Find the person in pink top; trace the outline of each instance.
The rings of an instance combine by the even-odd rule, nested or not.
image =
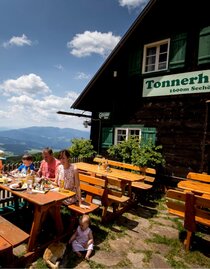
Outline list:
[[[48,148],[43,149],[42,156],[43,156],[43,160],[42,161],[39,169],[37,173],[39,177],[43,177],[48,178],[53,181],[55,181],[55,177],[57,173],[58,166],[60,165],[60,161],[53,156],[53,151],[51,148],[47,147]]]

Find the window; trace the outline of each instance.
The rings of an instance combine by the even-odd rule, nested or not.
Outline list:
[[[140,142],[141,134],[141,129],[137,128],[116,128],[115,131],[115,144],[117,144],[125,140],[128,140],[129,137],[131,137],[139,139]]]
[[[169,43],[169,39],[162,41],[145,45],[144,48],[143,68],[143,73],[155,72],[156,71],[166,70],[168,67]]]
[[[156,140],[156,128],[152,127],[145,127],[141,125],[124,125],[120,126],[116,126],[104,127],[102,128],[101,141],[101,147],[103,148],[107,148],[113,145],[113,144],[117,144],[123,141],[128,139],[130,137],[134,137],[138,139],[142,142],[150,140],[155,144]]]

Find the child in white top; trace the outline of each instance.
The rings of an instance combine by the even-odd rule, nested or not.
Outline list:
[[[89,260],[90,257],[93,249],[93,242],[94,244],[93,235],[91,229],[89,228],[90,220],[89,216],[85,214],[80,218],[79,225],[76,230],[75,232],[71,237],[69,241],[69,244],[72,244],[72,248],[75,253],[80,257],[82,256],[81,252],[87,251],[87,252],[84,259]]]

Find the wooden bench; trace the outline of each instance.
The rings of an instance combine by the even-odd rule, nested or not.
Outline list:
[[[13,249],[29,239],[29,234],[26,233],[15,225],[4,218],[5,217],[0,216],[0,255],[1,259],[0,259],[4,264],[4,266],[13,266]]]
[[[0,235],[0,264],[1,268],[4,266],[8,266],[11,261],[12,261],[11,257],[13,256],[13,249],[11,244],[2,237]]]
[[[200,173],[190,172],[187,174],[187,179],[195,180],[207,183],[210,183],[210,175]]]
[[[109,176],[107,176],[107,183],[108,197],[107,204],[108,206],[112,206],[113,210],[113,217],[115,217],[115,215],[121,214],[126,210],[128,205],[129,205],[130,197],[125,195],[124,196],[125,189],[124,191],[125,186],[123,182],[119,179]]]
[[[80,187],[81,191],[84,195],[85,196],[81,206],[78,204],[72,204],[67,207],[71,210],[72,210],[78,214],[88,214],[96,210],[100,207],[99,204],[97,204],[93,203],[94,196],[95,197],[99,197],[100,200],[101,198],[101,204],[103,208],[102,211],[102,219],[105,217],[106,209],[105,210],[107,198],[105,197],[107,196],[106,191],[106,180],[85,174],[81,173],[79,173]]]
[[[130,199],[128,196],[123,195],[124,187],[122,181],[116,178],[106,177],[102,177],[100,174],[99,177],[95,176],[88,175],[81,172],[79,172],[80,186],[81,191],[85,196],[83,202],[82,207],[77,204],[72,204],[67,207],[75,212],[80,215],[83,214],[87,214],[91,213],[96,210],[102,205],[102,212],[101,221],[104,222],[109,218],[114,218],[116,215],[121,214],[125,211],[127,206]],[[107,217],[108,207],[112,207],[113,212]],[[96,204],[95,198],[100,201]]]
[[[172,189],[169,189],[166,194],[166,204],[168,208],[168,212],[179,217],[184,219],[184,227],[187,231],[187,235],[184,244],[186,250],[190,250],[191,241],[193,233],[197,231],[197,223],[210,227],[210,199],[205,198],[201,196],[196,195],[190,192],[184,192]]]

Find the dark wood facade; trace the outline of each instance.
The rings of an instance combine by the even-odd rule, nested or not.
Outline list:
[[[209,1],[201,0],[195,3],[189,0],[151,0],[123,38],[72,106],[74,108],[92,112],[91,139],[96,150],[101,153],[106,149],[102,144],[103,128],[124,125],[138,125],[147,128],[156,128],[156,143],[163,145],[163,154],[166,160],[165,174],[173,176],[185,176],[190,171],[210,173],[210,124],[209,107],[210,92],[203,93],[181,94],[166,96],[142,97],[144,78],[173,75],[176,79],[176,75],[188,72],[210,70],[210,28]],[[142,64],[144,45],[150,43],[158,41],[163,39],[170,39],[169,64],[167,70],[142,74]],[[97,120],[100,112],[111,112],[109,120]],[[113,76],[113,71],[117,71],[117,77]],[[206,36],[201,36],[204,31]],[[204,50],[205,57],[202,58]]]

